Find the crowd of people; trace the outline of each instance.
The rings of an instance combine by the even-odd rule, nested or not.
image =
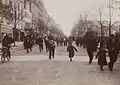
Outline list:
[[[98,52],[95,58],[96,59],[98,59],[98,65],[100,65],[100,69],[103,70],[103,66],[109,65],[108,66],[109,70],[112,71],[113,69],[113,67],[115,63],[117,60],[120,49],[120,36],[117,36],[113,34],[109,35],[111,36],[107,36],[107,38],[103,36],[101,37],[96,37],[96,38],[93,36],[85,36],[82,38],[80,37],[76,39],[76,45],[78,46],[82,46],[80,47],[86,48],[87,54],[88,52],[89,60],[89,64],[91,64],[94,58],[94,52]],[[108,53],[110,59],[109,60],[111,61],[107,64],[106,54]]]
[[[58,46],[67,46],[68,42],[68,38],[59,36],[55,38],[55,37],[51,35],[47,36],[41,36],[43,35],[36,36],[38,37],[34,39],[31,35],[28,35],[24,37],[24,44],[23,44],[26,51],[28,54],[31,50],[32,52],[32,48],[34,45],[38,45],[39,49],[39,52],[42,52],[43,50],[44,44],[45,46],[46,53],[47,52],[49,52],[49,58],[50,60],[52,56],[54,59],[55,48],[55,44]]]
[[[69,55],[68,55],[70,59],[71,62],[73,57],[74,57],[74,52],[76,51],[77,53],[77,49],[72,44],[73,40],[74,41],[76,42],[76,46],[80,46],[84,48],[87,52],[89,57],[89,64],[91,64],[94,58],[94,52],[98,52],[95,58],[96,59],[98,59],[98,65],[100,65],[100,69],[103,70],[103,66],[108,65],[109,70],[112,71],[113,69],[114,64],[117,60],[117,57],[119,53],[120,49],[120,43],[119,36],[116,36],[112,34],[113,35],[111,35],[106,39],[104,39],[100,37],[88,36],[80,37],[75,39],[74,37],[74,39],[69,37],[70,38],[64,37],[60,37],[62,36],[56,37],[56,38],[51,35],[47,36],[44,36],[40,35],[36,38],[34,38],[30,35],[25,36],[24,39],[24,48],[28,54],[31,50],[32,53],[32,48],[35,44],[38,45],[40,53],[41,52],[43,51],[43,47],[45,47],[42,45],[45,45],[46,52],[49,52],[49,59],[53,58],[54,59],[55,50],[56,45],[57,45],[58,46],[67,46],[67,49],[66,49],[69,53]],[[11,45],[14,41],[14,39],[10,36],[12,35],[9,35],[5,34],[2,41],[2,45],[8,47],[10,50],[10,43]],[[106,54],[107,52],[109,55],[110,61],[107,65]],[[55,46],[55,42],[56,44]],[[100,43],[100,47],[99,45]]]

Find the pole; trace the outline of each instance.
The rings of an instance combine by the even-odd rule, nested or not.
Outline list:
[[[100,14],[100,21],[101,31],[100,44],[100,48],[102,46],[102,42],[101,42],[103,39],[103,27],[102,14],[102,10],[100,6],[99,10]]]
[[[102,12],[100,7],[100,20],[101,32],[101,39],[103,35],[103,29],[102,18]]]
[[[101,38],[102,36],[103,29],[102,26],[102,15],[101,8],[99,9],[100,11],[100,20],[101,32]]]
[[[111,0],[109,0],[109,35],[111,35]]]
[[[2,33],[1,29],[2,31],[1,22],[0,24],[0,34],[1,38],[0,36],[0,42],[2,42],[2,37],[3,37]]]
[[[16,22],[17,16],[17,12],[16,5],[16,1],[14,0],[14,23],[13,32],[14,44],[15,45],[16,38],[15,40],[16,34],[16,24],[17,20]]]

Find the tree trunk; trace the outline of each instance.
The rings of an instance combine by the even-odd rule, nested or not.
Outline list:
[[[13,35],[14,43],[14,47],[16,45],[15,43],[16,39],[15,41],[15,35],[16,37],[15,33],[16,25],[13,29]]]

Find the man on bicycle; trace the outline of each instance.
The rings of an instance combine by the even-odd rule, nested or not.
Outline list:
[[[5,33],[2,41],[2,47],[5,48],[3,47],[7,48],[7,50],[9,57],[11,57],[10,46],[11,48],[12,41],[10,37],[6,34]]]

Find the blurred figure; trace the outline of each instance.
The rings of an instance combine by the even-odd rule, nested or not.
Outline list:
[[[3,36],[2,45],[3,47],[7,47],[9,49],[7,50],[9,54],[9,57],[11,57],[11,53],[10,50],[12,42],[11,38],[5,33]]]
[[[32,49],[34,42],[34,41],[32,37],[33,36],[29,36],[29,41],[30,47],[29,48],[32,53]]]
[[[67,45],[66,42],[67,44],[67,39],[65,38],[63,38],[63,42],[65,47]]]
[[[106,53],[109,52],[105,49],[105,45],[102,45],[99,50],[99,51],[96,56],[96,60],[98,57],[98,65],[100,65],[100,69],[103,70],[104,70],[103,67],[104,66],[108,65],[107,64]],[[102,42],[103,42],[103,41],[102,40]]]
[[[13,42],[14,44],[14,40],[11,33],[9,33],[8,36],[10,40],[11,45]]]
[[[57,37],[56,40],[57,46],[59,46],[59,37]]]
[[[93,59],[93,56],[94,50],[95,52],[97,47],[96,44],[97,43],[95,38],[92,36],[91,37],[87,37],[85,41],[86,46],[88,55],[89,57],[89,64],[91,64]]]
[[[52,56],[54,60],[55,47],[55,43],[50,35],[48,38],[48,43],[49,41],[48,45],[49,53],[49,58],[51,61],[51,56]]]
[[[48,37],[45,37],[45,43],[46,51],[47,53],[49,49],[48,48],[49,42],[48,41]]]
[[[25,36],[24,39],[24,44],[23,42],[24,48],[25,50],[26,48],[26,52],[29,53],[29,48],[31,52],[32,51],[31,46],[30,40],[28,36]]]
[[[68,53],[69,51],[69,57],[71,62],[73,60],[71,59],[75,56],[74,55],[75,50],[77,53],[77,49],[72,45],[72,42],[69,42],[69,44],[67,48]]]
[[[39,51],[42,52],[43,50],[43,38],[41,36],[37,38],[36,43],[39,47]]]
[[[111,72],[113,69],[114,64],[117,60],[117,57],[119,53],[120,49],[120,43],[119,38],[115,38],[115,37],[112,33],[112,36],[111,34],[107,44],[108,52],[108,53],[110,57],[110,61],[108,67]]]
[[[78,36],[76,40],[76,44],[78,47],[80,43],[79,42],[79,37]]]

